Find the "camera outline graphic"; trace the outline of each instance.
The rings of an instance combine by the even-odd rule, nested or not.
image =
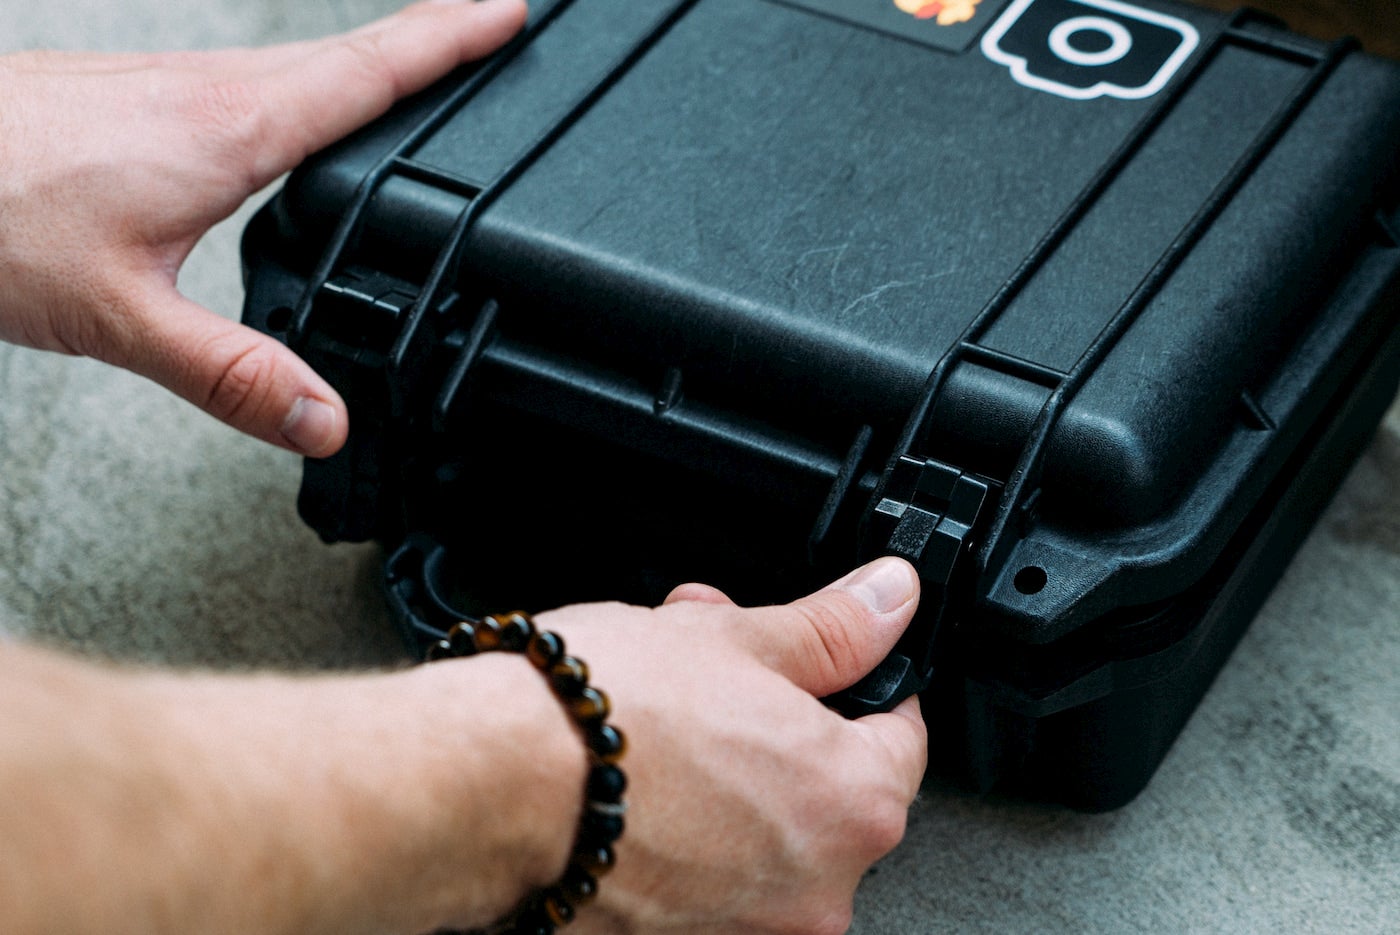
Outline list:
[[[1027,57],[1008,52],[1000,46],[1001,41],[1038,0],[1015,0],[983,36],[980,47],[989,60],[1007,67],[1018,84],[1069,99],[1085,101],[1107,96],[1125,100],[1138,100],[1152,97],[1165,87],[1200,45],[1200,35],[1196,27],[1182,19],[1115,0],[1068,0],[1072,5],[1085,7],[1085,14],[1061,20],[1047,36],[1047,45],[1051,54],[1062,62],[1074,67],[1095,68],[1113,65],[1132,54],[1135,43],[1131,30],[1118,19],[1094,14],[1095,10],[1169,30],[1180,37],[1177,47],[1146,83],[1130,86],[1103,79],[1086,88],[1067,84],[1034,73]],[[1108,39],[1108,47],[1091,51],[1075,47],[1070,40],[1079,32],[1096,32]]]

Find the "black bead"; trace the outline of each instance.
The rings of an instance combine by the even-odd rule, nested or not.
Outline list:
[[[454,658],[456,655],[451,644],[446,640],[439,640],[429,646],[425,654],[426,661],[436,661],[449,658]]]
[[[588,904],[596,897],[598,889],[598,883],[595,877],[572,861],[559,885],[561,889],[574,904],[580,906]]]
[[[626,752],[626,740],[624,734],[614,726],[607,724],[592,725],[587,731],[586,738],[589,749],[604,764],[616,764]]]
[[[470,622],[462,621],[454,626],[448,633],[448,642],[457,656],[468,656],[476,654],[477,650],[476,635],[476,629]]]
[[[535,635],[536,627],[528,616],[520,612],[514,612],[501,618],[502,648],[512,652],[524,652]]]
[[[513,922],[508,930],[508,935],[553,935],[557,927],[551,922],[539,901],[532,901],[531,906],[523,911]]]
[[[568,698],[567,704],[571,714],[579,723],[585,723],[604,720],[610,712],[610,701],[607,695],[600,690],[591,686],[585,686],[578,692],[577,696]]]
[[[603,876],[612,870],[615,864],[615,855],[610,845],[597,845],[581,840],[575,844],[571,863],[576,865],[596,878]]]
[[[581,819],[579,833],[580,840],[595,845],[610,845],[621,837],[625,828],[623,816],[590,811],[586,811]]]
[[[575,909],[560,889],[555,888],[546,892],[543,903],[548,918],[556,927],[561,927],[573,921],[576,915]]]
[[[575,657],[565,656],[549,669],[549,675],[554,689],[565,698],[576,698],[588,684],[589,672],[587,665]]]
[[[527,656],[536,668],[546,673],[565,656],[565,645],[563,639],[556,632],[540,630],[529,643],[525,650]]]
[[[587,781],[586,796],[589,801],[603,803],[619,803],[626,790],[627,780],[622,770],[611,764],[603,764],[592,767]]]
[[[501,626],[495,618],[488,616],[479,621],[475,627],[476,644],[479,652],[488,652],[500,649],[502,640]]]

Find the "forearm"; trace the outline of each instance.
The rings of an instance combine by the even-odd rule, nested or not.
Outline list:
[[[532,887],[550,882],[562,871],[577,819],[585,766],[582,748],[556,700],[523,660],[501,657],[385,675],[317,678],[186,676],[118,672],[14,647],[0,648],[6,679],[0,689],[0,786],[11,794],[0,815],[0,899],[9,932],[419,932],[444,923],[481,923],[501,914]]]

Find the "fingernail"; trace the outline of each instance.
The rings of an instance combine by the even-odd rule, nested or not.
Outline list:
[[[338,417],[336,409],[323,401],[310,397],[301,397],[294,403],[281,428],[282,437],[294,448],[302,454],[315,455],[328,447],[337,428]]]
[[[877,614],[893,612],[903,606],[914,597],[916,586],[915,576],[911,566],[901,559],[885,557],[857,569],[833,585],[855,597]]]

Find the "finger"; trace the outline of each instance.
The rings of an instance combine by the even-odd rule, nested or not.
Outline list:
[[[235,428],[260,439],[310,457],[326,457],[342,447],[348,430],[346,407],[338,394],[301,359],[279,342],[218,315],[184,298],[171,288],[154,287],[134,311],[135,325],[111,333],[111,339],[93,355],[148,377]]]
[[[257,99],[265,104],[257,141],[259,181],[268,181],[299,164],[307,155],[335,141],[386,111],[396,100],[422,89],[463,63],[491,53],[517,33],[526,19],[524,0],[451,0],[416,4],[354,32],[294,47],[280,47],[243,53],[248,69],[271,68],[258,81]]]
[[[760,659],[810,693],[821,697],[850,686],[871,670],[889,652],[911,620],[918,601],[918,579],[911,565],[899,558],[882,558],[861,568],[819,592],[787,605],[745,611],[741,617],[740,636]]]
[[[723,591],[707,585],[696,583],[687,583],[678,586],[670,592],[663,602],[663,606],[678,603],[689,602],[710,604],[726,606],[737,606]]]
[[[158,61],[158,57],[147,53],[97,53],[60,50],[39,49],[9,53],[3,56],[3,65],[23,73],[67,75],[106,75],[119,74],[150,66]]]
[[[922,717],[918,696],[911,696],[889,712],[864,716],[854,722],[868,741],[887,758],[889,775],[900,783],[907,802],[911,802],[917,794],[927,767],[928,745],[927,727]]]

